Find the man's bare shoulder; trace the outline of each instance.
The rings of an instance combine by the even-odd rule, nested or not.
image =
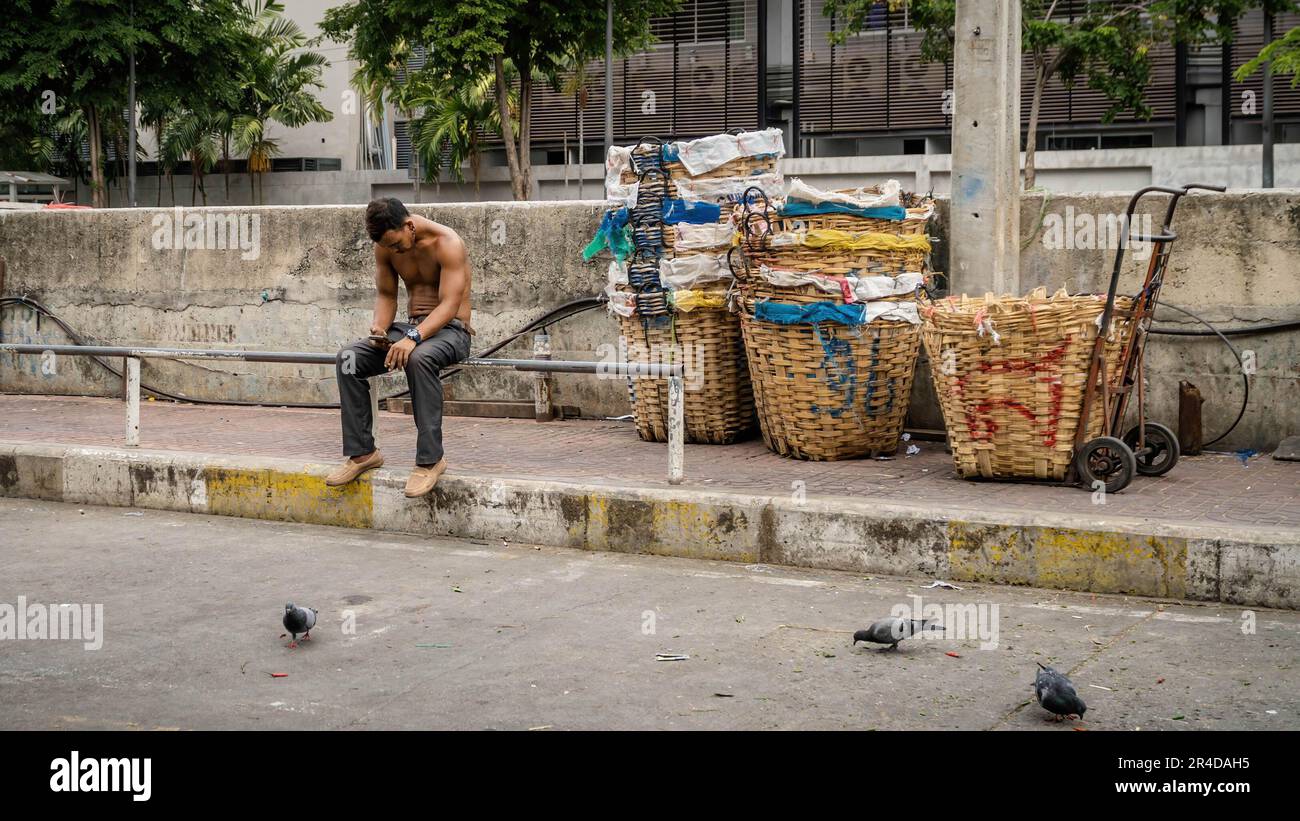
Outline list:
[[[443,262],[452,263],[467,259],[467,251],[464,241],[456,231],[447,226],[435,223],[439,229],[437,251],[439,257]]]

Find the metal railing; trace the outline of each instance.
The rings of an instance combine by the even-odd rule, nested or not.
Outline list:
[[[39,355],[115,357],[125,359],[126,443],[130,447],[139,446],[141,385],[140,380],[140,360],[148,358],[230,360],[236,361],[331,365],[336,363],[336,354],[313,352],[292,352],[165,348],[148,348],[121,346],[55,345],[0,343],[0,353]],[[453,367],[494,367],[533,372],[590,374],[599,376],[664,378],[668,380],[668,482],[679,484],[684,478],[684,370],[681,364],[512,359],[470,358]],[[372,384],[370,392],[373,430],[378,418],[378,392]]]

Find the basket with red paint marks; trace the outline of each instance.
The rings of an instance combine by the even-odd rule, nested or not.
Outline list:
[[[1042,287],[1026,296],[948,297],[922,306],[922,336],[949,438],[957,474],[963,477],[1065,480],[1073,460],[1075,435],[1081,423],[1086,425],[1086,439],[1100,435],[1104,423],[1098,402],[1087,421],[1081,422],[1091,355],[1106,301],[1106,295],[1068,295],[1063,289],[1050,297]],[[1122,347],[1131,326],[1132,298],[1117,297],[1111,331],[1104,350],[1108,375],[1120,366]]]

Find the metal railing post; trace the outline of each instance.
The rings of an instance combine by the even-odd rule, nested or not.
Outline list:
[[[669,413],[668,425],[669,471],[668,480],[670,484],[681,484],[684,476],[684,393],[683,377],[679,376],[669,376],[668,409]]]
[[[546,372],[537,372],[534,377],[534,402],[535,420],[539,422],[548,422],[554,420],[555,414],[552,402],[552,380]],[[544,330],[534,335],[534,358],[543,361],[551,361],[551,344],[549,334]]]
[[[126,446],[135,447],[139,446],[140,419],[140,359],[135,357],[125,357],[126,392]]]

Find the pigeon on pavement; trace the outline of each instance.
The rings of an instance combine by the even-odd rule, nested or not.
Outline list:
[[[933,621],[921,620],[908,620],[896,617],[875,622],[867,630],[859,630],[854,633],[854,646],[859,641],[891,645],[886,649],[895,650],[899,642],[904,639],[918,634],[927,630],[943,630],[943,626]]]
[[[1038,663],[1040,670],[1036,673],[1035,694],[1041,706],[1056,716],[1054,720],[1059,721],[1067,716],[1077,715],[1081,720],[1087,708],[1077,693],[1073,684],[1068,677],[1051,667]]]
[[[317,610],[310,608],[301,608],[290,602],[285,605],[283,624],[286,630],[290,632],[292,638],[289,647],[296,647],[298,633],[304,634],[304,640],[310,640],[309,632],[316,624]]]

